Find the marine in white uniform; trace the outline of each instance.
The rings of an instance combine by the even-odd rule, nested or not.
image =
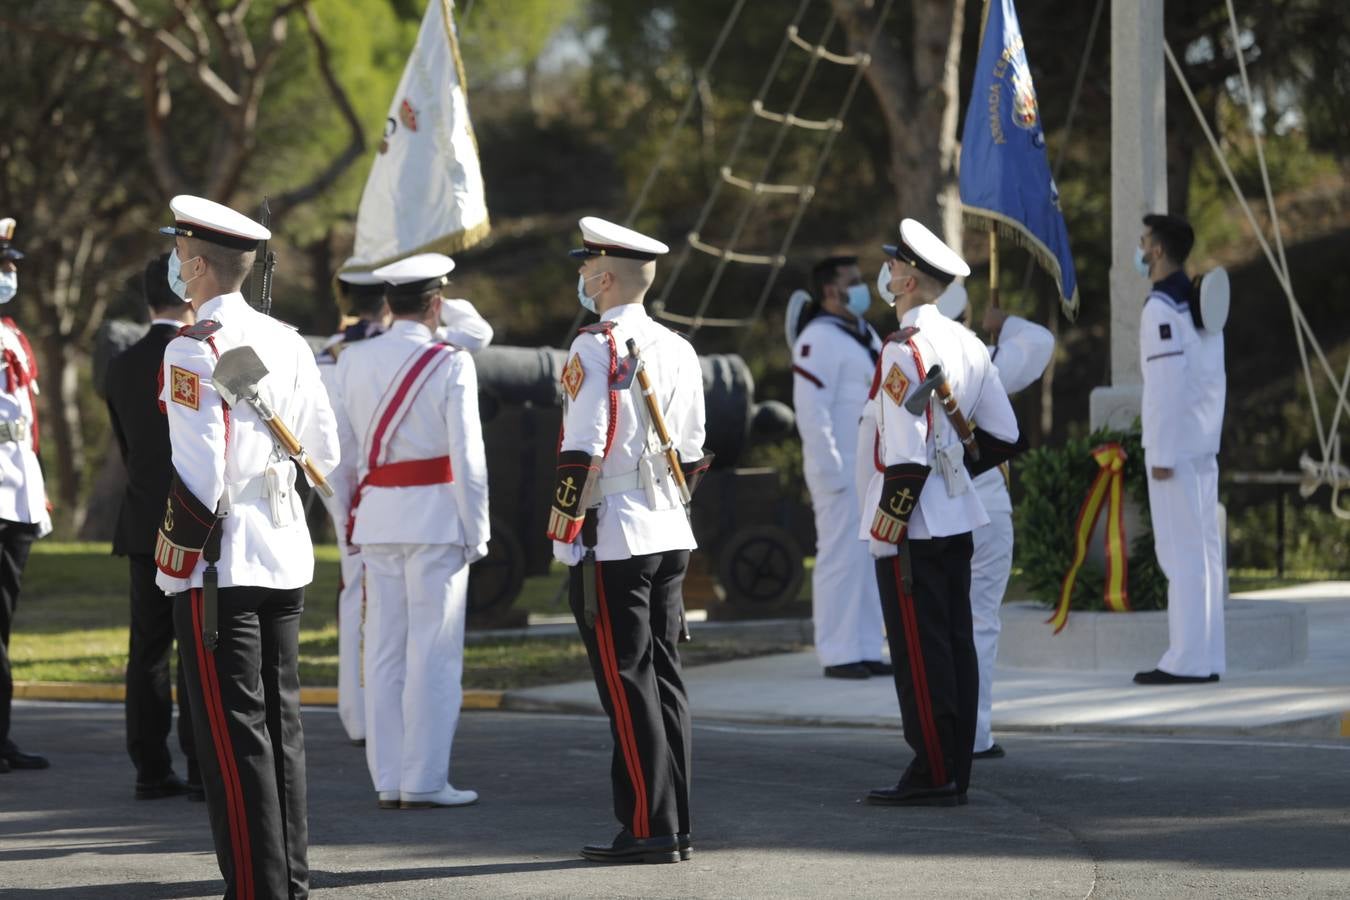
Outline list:
[[[334,524],[341,558],[341,577],[338,600],[339,656],[338,685],[338,710],[345,732],[354,743],[363,744],[365,739],[364,696],[361,654],[366,593],[362,555],[349,551],[345,541],[346,521],[336,498],[323,498]],[[361,261],[351,257],[344,263],[337,277],[341,308],[354,320],[346,323],[343,331],[331,337],[316,358],[326,388],[333,400],[332,387],[339,355],[350,345],[382,333],[387,328],[389,315],[385,299],[385,281],[363,268]],[[468,300],[461,299],[442,299],[438,337],[472,353],[492,342],[493,330]]]
[[[1013,562],[1014,537],[1011,499],[1006,468],[995,468],[976,476],[972,483],[991,521],[973,531],[973,552],[971,564],[971,599],[973,635],[979,663],[979,695],[973,759],[1003,758],[1005,750],[993,740],[991,726],[992,687],[1001,623],[1000,613]],[[994,343],[987,348],[1000,381],[1009,395],[1022,391],[1042,376],[1054,353],[1054,338],[1049,329],[990,305],[981,324]],[[964,287],[954,282],[937,301],[938,309],[949,318],[960,321],[967,311],[968,300]]]
[[[793,401],[802,447],[804,473],[814,512],[817,539],[812,597],[815,651],[827,677],[864,679],[873,675],[893,675],[891,664],[882,661],[883,622],[868,548],[845,523],[859,519],[860,506],[854,479],[858,426],[881,348],[881,339],[862,317],[871,302],[871,289],[862,279],[855,256],[822,259],[812,270],[813,303],[803,312],[814,313],[801,327],[793,345]]]
[[[220,355],[249,346],[268,370],[257,386],[258,394],[299,441],[320,475],[332,469],[340,457],[333,415],[310,348],[295,330],[251,308],[238,289],[251,270],[258,242],[271,236],[265,228],[231,209],[205,199],[180,195],[170,201],[176,224],[161,231],[177,236],[168,271],[171,287],[196,309],[197,322],[169,343],[164,353],[162,399],[167,414],[174,473],[155,551],[158,587],[175,598],[175,624],[186,672],[194,728],[217,856],[229,896],[306,897],[308,889],[305,757],[299,707],[298,634],[305,586],[313,579],[312,543],[295,483],[298,469],[250,403],[226,404],[213,378]]]
[[[334,491],[346,515],[348,550],[360,554],[365,568],[366,600],[363,655],[367,762],[381,808],[460,807],[477,801],[477,792],[454,788],[449,780],[451,748],[462,702],[462,671],[469,565],[486,555],[489,533],[487,465],[478,411],[476,371],[470,353],[436,336],[442,305],[441,293],[454,262],[441,254],[421,254],[374,271],[386,283],[386,298],[393,320],[385,334],[347,347],[338,358],[333,387],[339,432],[349,452],[334,477]]]
[[[614,813],[623,828],[612,842],[585,846],[581,854],[590,860],[618,862],[675,862],[690,855],[689,795],[691,728],[677,645],[681,629],[683,580],[695,539],[676,482],[640,392],[629,344],[636,348],[691,490],[710,460],[704,457],[705,417],[702,378],[697,356],[689,343],[648,316],[642,302],[655,277],[655,260],[669,249],[650,237],[595,217],[580,220],[584,246],[571,254],[579,259],[578,300],[601,319],[574,339],[562,376],[565,410],[558,459],[558,474],[548,532],[557,559],[571,567],[570,601],[610,725],[614,746],[611,774]]]
[[[4,367],[0,384],[0,511],[0,774],[15,769],[40,769],[49,767],[46,757],[21,751],[10,736],[13,685],[9,652],[11,630],[20,593],[22,575],[34,540],[48,535],[52,529],[43,476],[38,459],[39,433],[35,398],[38,392],[38,361],[26,336],[10,316],[0,317],[0,347]],[[12,245],[16,222],[12,217],[0,219],[0,305],[10,303],[18,292],[18,263],[25,255]]]
[[[972,635],[970,596],[972,531],[990,522],[970,479],[1016,453],[1019,427],[984,345],[970,331],[942,315],[933,302],[953,278],[970,274],[967,264],[928,229],[910,218],[900,225],[900,243],[884,248],[892,257],[879,272],[878,287],[884,299],[894,303],[901,330],[888,337],[873,381],[873,399],[860,428],[860,447],[872,446],[873,465],[865,486],[860,536],[870,540],[904,728],[904,736],[915,756],[895,786],[870,791],[867,802],[882,805],[955,805],[964,803],[969,782],[978,696],[978,665]],[[978,463],[962,441],[955,422],[935,396],[915,413],[904,404],[914,398],[921,403],[926,381],[940,366],[952,403],[968,423],[978,423],[970,442],[978,448]]]
[[[1226,668],[1224,618],[1225,584],[1218,512],[1218,460],[1226,390],[1221,322],[1205,323],[1196,289],[1182,268],[1195,240],[1192,229],[1183,219],[1168,215],[1148,215],[1136,255],[1137,269],[1154,283],[1141,314],[1140,351],[1143,376],[1142,424],[1155,552],[1168,582],[1169,647],[1154,670],[1137,673],[1133,681],[1142,685],[1218,681]]]

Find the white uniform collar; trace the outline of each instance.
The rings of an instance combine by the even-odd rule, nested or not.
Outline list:
[[[198,321],[208,318],[213,318],[217,312],[238,304],[247,305],[241,292],[236,291],[215,297],[207,301],[200,306],[197,313]]]
[[[601,321],[611,321],[621,319],[647,319],[648,316],[642,302],[619,305],[608,310],[600,317]]]
[[[391,334],[416,336],[424,340],[430,340],[432,336],[431,329],[419,322],[407,319],[398,319],[391,324],[387,332]]]
[[[186,323],[175,319],[157,317],[152,319],[151,323],[151,327],[160,325],[171,326],[177,328],[183,327]]]
[[[924,303],[907,311],[899,322],[901,327],[922,327],[922,322],[931,320],[933,316],[945,318],[933,303]]]

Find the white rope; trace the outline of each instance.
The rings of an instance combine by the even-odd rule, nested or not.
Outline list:
[[[1275,204],[1242,51],[1233,0],[1226,0],[1243,89],[1249,109],[1251,128],[1258,152],[1258,162],[1278,253],[1278,260],[1245,197],[1168,42],[1164,41],[1164,49],[1167,60],[1260,246],[1288,303],[1322,458],[1319,476],[1333,487],[1331,510],[1338,518],[1350,519],[1350,510],[1343,510],[1338,503],[1340,480],[1332,477],[1340,463],[1340,441],[1336,433],[1342,413],[1350,409],[1346,394],[1350,389],[1350,362],[1339,381],[1294,293]],[[1313,371],[1308,355],[1309,342],[1325,374],[1336,390],[1335,412],[1329,429],[1324,426],[1315,386]]]

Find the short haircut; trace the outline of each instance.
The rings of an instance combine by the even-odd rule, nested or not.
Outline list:
[[[849,266],[857,265],[858,260],[856,256],[833,256],[824,259],[815,264],[811,271],[810,282],[812,296],[817,302],[824,301],[824,293],[826,285],[834,282],[838,276],[840,269]]]
[[[1151,214],[1143,216],[1143,224],[1150,229],[1153,237],[1162,247],[1167,257],[1174,263],[1178,265],[1184,264],[1194,245],[1195,240],[1193,228],[1181,217],[1168,214]]]
[[[352,285],[338,280],[338,292],[348,314],[366,318],[378,316],[383,310],[385,303],[385,293],[382,285]]]
[[[433,301],[440,299],[442,287],[436,286],[420,293],[412,294],[404,294],[386,293],[385,297],[391,314],[398,316],[418,315],[425,314]]]
[[[188,238],[193,254],[201,256],[215,273],[217,281],[222,287],[232,290],[237,290],[249,276],[256,258],[256,250],[240,251],[207,241]]]
[[[173,292],[168,281],[168,265],[169,253],[164,253],[149,260],[144,269],[142,288],[145,299],[152,313],[179,308],[186,302]]]

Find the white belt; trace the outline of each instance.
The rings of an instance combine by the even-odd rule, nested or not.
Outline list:
[[[0,421],[0,442],[22,442],[27,440],[29,435],[29,423],[24,417],[12,420]]]
[[[639,469],[635,469],[629,472],[608,477],[602,477],[599,481],[599,491],[602,496],[609,496],[635,490],[640,487]]]
[[[269,492],[265,473],[251,479],[243,484],[229,486],[229,497],[232,505],[245,501],[264,499],[268,497]]]

